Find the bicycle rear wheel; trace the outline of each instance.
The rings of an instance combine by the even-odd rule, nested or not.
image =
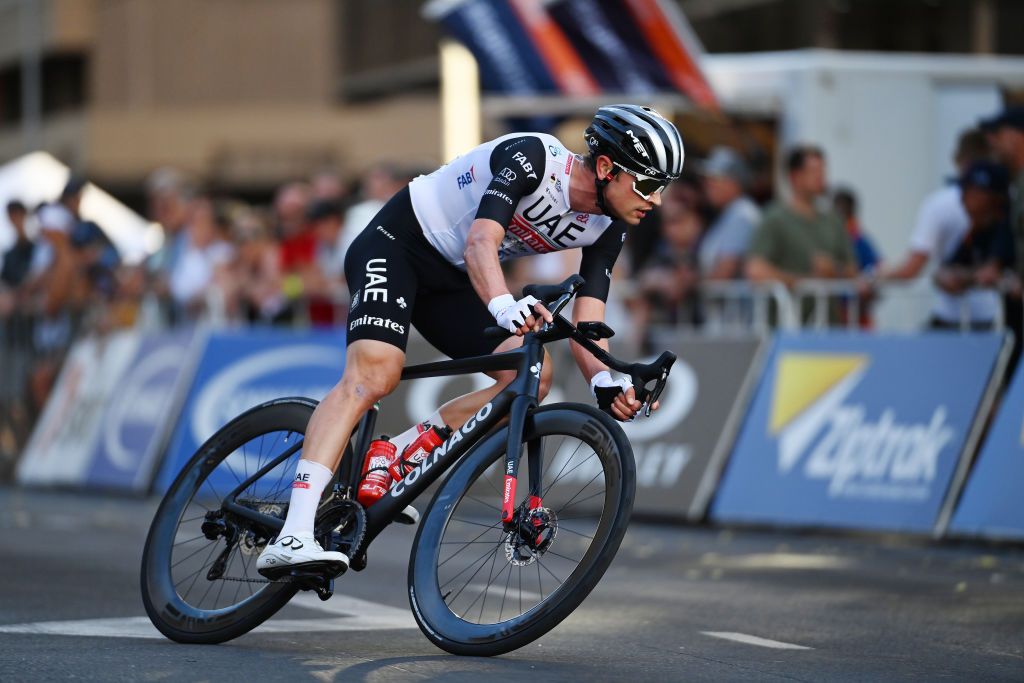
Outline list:
[[[624,535],[630,517],[635,488],[635,471],[631,447],[621,429],[608,415],[582,404],[560,404],[535,410],[523,441],[538,441],[542,453],[541,506],[531,505],[528,484],[528,458],[524,452],[519,471],[517,518],[526,524],[508,533],[501,522],[502,482],[507,430],[492,434],[459,463],[434,497],[417,534],[409,569],[409,595],[415,618],[426,636],[439,647],[453,654],[491,656],[514,650],[542,636],[569,615],[593,589],[611,562]]]
[[[262,404],[235,418],[204,443],[171,485],[156,513],[146,541],[141,570],[142,599],[151,621],[167,638],[184,643],[220,643],[250,631],[282,608],[298,590],[293,584],[268,582],[256,572],[255,559],[267,544],[269,532],[225,513],[221,507],[225,496],[289,449],[293,452],[238,494],[237,503],[283,520],[287,510],[295,467],[301,455],[301,442],[316,401],[290,397]]]

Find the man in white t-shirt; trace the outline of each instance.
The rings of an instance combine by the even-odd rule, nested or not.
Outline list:
[[[883,269],[878,280],[889,281],[906,281],[913,280],[924,274],[929,264],[940,264],[953,254],[969,227],[970,221],[961,199],[961,185],[956,182],[952,182],[928,194],[920,205],[914,229],[911,235],[908,253],[900,264],[890,269]],[[984,133],[978,129],[968,129],[961,133],[953,160],[959,175],[963,175],[973,163],[987,159],[991,153]],[[935,302],[932,308],[934,314],[952,309],[958,306],[946,292],[937,288]]]

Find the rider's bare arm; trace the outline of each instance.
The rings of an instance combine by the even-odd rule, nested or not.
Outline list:
[[[478,217],[472,224],[467,240],[464,256],[469,277],[474,289],[485,304],[495,297],[510,293],[507,287],[498,256],[499,248],[505,233],[505,228],[494,220]]]

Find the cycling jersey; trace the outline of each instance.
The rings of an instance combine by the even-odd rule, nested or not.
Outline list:
[[[415,327],[434,347],[453,358],[490,354],[498,342],[478,333],[495,322],[471,285],[463,255],[471,224],[477,218],[492,219],[507,229],[498,254],[500,260],[582,246],[580,273],[586,282],[577,294],[606,300],[613,266],[625,238],[625,224],[603,215],[572,211],[569,205],[569,181],[573,165],[582,162],[551,136],[541,134],[509,135],[478,147],[427,176],[421,176],[389,200],[349,247],[345,260],[346,279],[353,294],[348,316],[347,344],[360,339],[380,340],[405,350],[411,327]]]
[[[471,226],[476,218],[488,218],[505,227],[506,233],[499,249],[499,260],[583,247],[580,273],[587,283],[579,294],[606,300],[612,268],[625,238],[625,224],[604,215],[573,211],[569,203],[569,184],[573,165],[583,162],[551,135],[532,133],[507,135],[479,146],[428,175],[416,177],[409,186],[414,212],[428,242],[452,265],[465,271],[464,251]]]

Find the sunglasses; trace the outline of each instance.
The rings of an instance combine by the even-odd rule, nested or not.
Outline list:
[[[670,181],[646,176],[635,172],[625,167],[617,162],[613,162],[614,165],[634,178],[632,188],[635,193],[646,201],[650,201],[651,197],[655,194],[661,194],[668,185]]]

